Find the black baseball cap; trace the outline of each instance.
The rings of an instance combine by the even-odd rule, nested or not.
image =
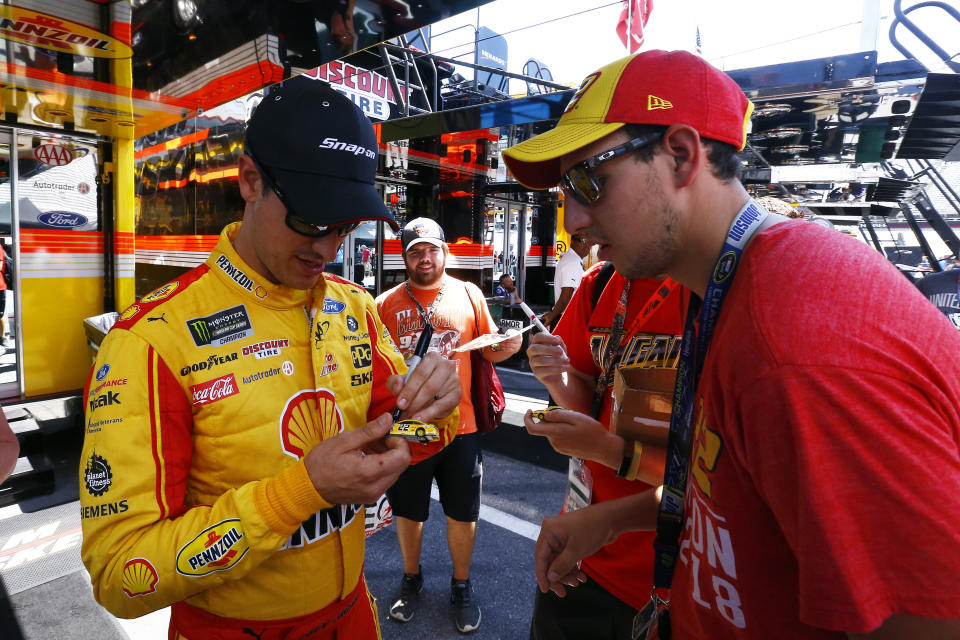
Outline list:
[[[246,125],[245,149],[273,178],[297,215],[317,225],[326,226],[371,220],[385,220],[395,231],[400,228],[385,206],[375,184],[378,161],[378,143],[376,134],[366,115],[351,100],[320,81],[301,76],[272,87],[254,111]]]

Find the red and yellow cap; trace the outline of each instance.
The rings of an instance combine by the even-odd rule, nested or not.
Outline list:
[[[518,182],[531,189],[545,189],[556,185],[560,179],[561,157],[594,142],[627,124],[667,125],[686,124],[697,130],[702,137],[728,143],[740,150],[745,146],[747,129],[753,106],[734,80],[699,57],[684,51],[651,50],[628,56],[607,65],[587,76],[569,102],[555,128],[504,151],[503,156],[507,166]]]

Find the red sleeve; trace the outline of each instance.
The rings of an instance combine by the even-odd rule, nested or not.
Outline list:
[[[592,295],[599,271],[604,263],[599,263],[587,271],[584,276],[560,318],[554,333],[562,338],[566,347],[568,356],[573,367],[582,373],[593,376],[597,376],[601,373],[596,366],[590,348],[590,341],[584,338],[587,334],[590,318],[593,312]],[[617,277],[615,273],[611,281]]]
[[[373,419],[383,414],[392,412],[396,405],[396,397],[387,389],[386,381],[391,375],[406,373],[407,368],[389,332],[374,308],[371,306],[367,308],[366,317],[368,331],[371,337],[373,360],[372,373],[371,398],[367,416],[368,421]]]

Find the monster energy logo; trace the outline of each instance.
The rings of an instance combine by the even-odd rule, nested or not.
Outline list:
[[[228,309],[222,310],[208,316],[189,319],[186,323],[196,346],[218,346],[251,336],[254,332],[244,305],[239,305]]]

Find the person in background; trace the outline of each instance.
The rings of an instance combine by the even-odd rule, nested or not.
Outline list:
[[[14,348],[14,343],[9,334],[9,323],[6,312],[7,293],[8,289],[12,295],[13,280],[13,265],[9,247],[4,243],[2,246],[3,252],[2,261],[0,261],[0,354],[4,353],[6,350]]]
[[[541,321],[549,327],[553,326],[561,316],[575,291],[579,285],[584,273],[583,260],[589,253],[591,246],[586,236],[581,234],[571,235],[569,249],[565,251],[556,264],[553,284],[555,299],[553,308],[541,316]]]
[[[481,623],[481,610],[473,597],[470,570],[481,500],[482,457],[471,395],[471,368],[470,353],[452,351],[480,335],[498,332],[479,287],[444,274],[449,251],[443,231],[434,220],[419,217],[407,223],[400,234],[408,280],[377,297],[377,306],[384,323],[405,357],[411,356],[427,323],[434,328],[429,350],[456,362],[462,388],[457,435],[450,446],[429,458],[414,455],[412,464],[386,493],[393,510],[404,568],[398,591],[389,611],[390,618],[399,622],[409,622],[415,615],[424,581],[420,560],[424,522],[428,519],[432,481],[436,481],[447,526],[447,539],[453,567],[450,598],[456,629],[462,633],[474,632]],[[523,336],[518,335],[483,349],[483,357],[492,362],[501,362],[519,350]]]
[[[19,442],[15,434],[12,430],[4,413],[0,407],[0,485],[13,473],[20,453]]]
[[[658,529],[654,566],[675,638],[960,638],[960,358],[960,334],[883,256],[860,241],[807,222],[770,213],[752,201],[737,178],[753,105],[731,78],[691,53],[649,50],[618,60],[587,76],[553,129],[503,152],[507,167],[527,188],[544,189],[560,183],[566,194],[565,227],[601,245],[599,255],[630,279],[668,276],[693,292],[684,333],[664,487],[590,506],[544,520],[534,557],[537,584],[560,595],[586,578],[578,562],[629,531]],[[560,345],[552,345],[553,376],[569,374],[570,364]]]
[[[949,268],[940,272],[924,276],[917,284],[921,293],[951,321],[955,327],[960,328],[960,277],[960,269],[954,268]]]
[[[495,289],[494,294],[497,296],[504,297],[508,305],[517,305],[522,301],[517,292],[515,283],[514,282],[510,275],[505,273],[500,276],[498,285]]]
[[[377,138],[367,117],[347,98],[320,82],[296,77],[269,91],[248,122],[236,179],[244,205],[243,220],[227,226],[206,262],[127,307],[104,339],[85,389],[86,428],[80,473],[82,555],[97,601],[118,617],[135,617],[170,605],[170,640],[290,638],[375,640],[380,637],[376,606],[364,582],[365,504],[375,502],[409,464],[412,450],[425,446],[388,436],[395,406],[407,417],[435,422],[447,444],[456,430],[461,389],[453,363],[429,353],[410,376],[370,297],[359,285],[324,272],[346,235],[366,219],[396,224],[376,190]]]

